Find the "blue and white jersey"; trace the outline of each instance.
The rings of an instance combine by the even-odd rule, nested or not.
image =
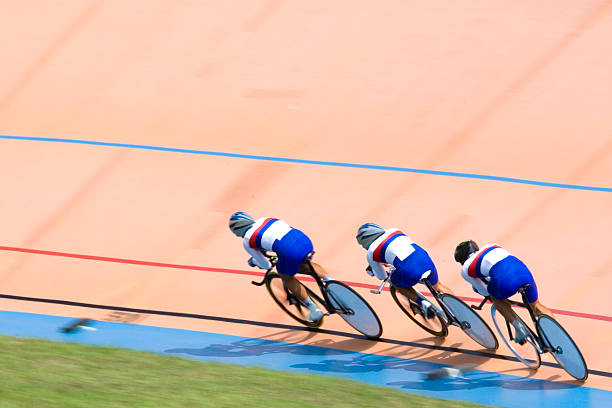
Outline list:
[[[290,232],[293,228],[283,221],[275,218],[261,218],[256,220],[252,226],[245,234],[243,241],[243,245],[245,249],[253,258],[256,265],[264,269],[269,269],[271,265],[267,258],[260,252],[261,250],[268,251],[273,251],[275,242],[279,241]]]
[[[463,265],[462,272],[465,272],[469,277],[476,278],[489,277],[491,269],[499,262],[512,255],[506,250],[495,244],[489,244],[470,256]]]
[[[495,244],[489,244],[484,247],[469,257],[463,265],[462,270],[462,277],[471,284],[477,292],[484,296],[489,296],[487,285],[479,278],[488,278],[492,269],[501,261],[512,256],[508,251]]]
[[[412,240],[396,228],[386,229],[384,234],[370,244],[366,257],[368,262],[377,278],[382,280],[387,278],[387,273],[382,264],[386,264],[395,265],[404,260],[414,253],[416,249]]]

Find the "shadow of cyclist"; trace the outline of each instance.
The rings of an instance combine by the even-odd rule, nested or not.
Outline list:
[[[404,389],[415,390],[423,390],[426,381],[426,388],[430,391],[440,391],[467,390],[485,388],[502,388],[516,390],[557,390],[575,388],[579,386],[562,382],[555,382],[530,378],[505,379],[494,373],[478,372],[471,372],[458,377],[444,377],[434,380],[412,381],[403,381],[386,383],[387,385]]]

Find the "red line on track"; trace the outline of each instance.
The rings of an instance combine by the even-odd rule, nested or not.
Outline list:
[[[52,251],[4,246],[0,246],[0,250],[61,257],[126,264],[145,266],[192,270],[254,276],[264,277],[263,272],[199,266],[135,260],[130,259],[109,257]],[[612,317],[608,316],[578,312],[554,309],[551,310],[555,313],[575,317],[612,322]],[[378,285],[372,285],[356,282],[344,282],[355,288],[378,289]],[[480,303],[483,299],[459,296],[460,299],[469,302]],[[301,280],[311,281],[315,280],[311,278],[305,278]],[[390,289],[384,288],[385,292]]]

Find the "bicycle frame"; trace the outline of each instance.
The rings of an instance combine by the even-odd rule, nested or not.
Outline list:
[[[330,300],[327,290],[325,290],[325,284],[317,274],[315,271],[310,259],[313,256],[311,255],[305,260],[304,264],[307,265],[308,271],[304,272],[300,271],[300,274],[312,277],[315,281],[322,295],[322,297],[305,285],[303,285],[308,295],[314,299],[326,309],[327,311],[326,315],[328,315],[340,312],[344,314],[354,314],[353,310],[343,309],[338,309],[333,306]],[[276,263],[272,262],[272,267],[267,270],[261,282],[252,281],[251,284],[258,286],[262,286],[274,271]],[[294,294],[290,292],[283,281],[283,286],[289,298],[297,298]],[[273,257],[266,254],[265,255],[268,259],[272,261]],[[337,304],[341,305],[341,302],[336,301]]]
[[[553,348],[546,344],[544,340],[538,332],[537,327],[537,318],[535,312],[528,301],[524,290],[518,290],[524,302],[520,302],[506,299],[510,304],[510,305],[525,308],[528,312],[534,326],[535,332],[528,328],[533,335],[537,343],[533,346],[537,346],[537,351],[541,354],[553,351]],[[477,310],[481,310],[488,300],[492,303],[491,296],[486,296],[478,306],[471,305],[471,308]],[[510,328],[511,324],[508,320],[504,318],[509,335],[513,341]]]
[[[441,306],[445,316],[441,316],[445,318],[444,319],[443,323],[447,325],[451,324],[456,326],[461,327],[461,325],[458,320],[443,303],[439,299],[439,293],[427,279],[426,276],[418,282],[426,286],[439,305]],[[380,294],[382,291],[385,285],[389,282],[389,278],[382,281],[378,289],[371,289],[370,292],[376,294]],[[419,292],[415,287],[411,288],[419,295],[425,300],[425,296]]]
[[[442,309],[445,315],[446,325],[453,325],[459,327],[463,329],[462,325],[456,317],[452,313],[444,303],[440,301],[439,296],[440,298],[440,292],[436,290],[426,277],[420,280],[419,282],[427,287],[430,292]],[[419,293],[418,290],[414,289]]]

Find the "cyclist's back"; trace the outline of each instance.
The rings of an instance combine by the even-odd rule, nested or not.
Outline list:
[[[271,265],[268,259],[263,255],[261,251],[271,251],[276,253],[278,260],[276,267],[278,272],[283,275],[292,276],[298,272],[306,257],[309,253],[313,251],[313,246],[311,240],[301,231],[288,225],[287,223],[279,219],[273,218],[258,218],[254,223],[250,229],[244,234],[243,245],[245,249],[252,257],[254,264],[259,267],[265,269],[269,269]]]
[[[368,262],[375,274],[379,279],[383,279],[387,277],[384,271],[383,264],[393,265],[394,270],[390,278],[391,283],[400,287],[412,287],[420,280],[422,275],[427,271],[431,271],[428,279],[434,286],[438,281],[436,267],[426,251],[415,243],[407,236],[399,230],[395,228],[386,229],[384,233],[369,245],[366,257]]]
[[[528,301],[531,303],[537,302],[538,298],[537,286],[530,271],[524,263],[505,249],[496,244],[488,244],[470,255],[462,266],[462,276],[481,294],[485,296],[491,295],[498,299],[507,299],[516,293],[521,286],[528,284],[530,285],[526,292]],[[485,287],[483,279],[489,282]]]

